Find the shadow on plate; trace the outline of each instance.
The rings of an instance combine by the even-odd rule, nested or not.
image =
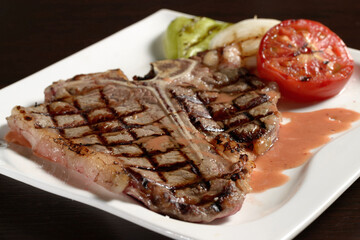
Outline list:
[[[155,38],[155,40],[151,43],[150,48],[151,48],[150,50],[151,54],[156,60],[160,60],[165,59],[165,55],[163,45],[163,41],[164,33],[161,34]]]
[[[1,126],[0,127],[0,140],[5,142],[4,140],[5,136],[9,130],[9,127],[7,125],[3,125]]]

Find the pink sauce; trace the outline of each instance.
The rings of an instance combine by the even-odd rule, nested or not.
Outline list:
[[[302,113],[282,112],[283,118],[290,119],[289,123],[281,125],[277,142],[275,142],[272,148],[265,154],[256,159],[256,168],[252,174],[250,184],[253,188],[253,192],[261,192],[270,188],[280,186],[287,182],[289,177],[283,174],[282,171],[300,166],[310,159],[312,155],[311,150],[319,147],[330,141],[330,135],[344,131],[350,128],[352,122],[360,119],[360,114],[356,112],[340,108],[327,109],[311,112]]]

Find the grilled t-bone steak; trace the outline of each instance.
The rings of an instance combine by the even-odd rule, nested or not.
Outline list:
[[[201,63],[202,58],[196,59],[165,60],[153,63],[153,70],[146,76],[129,82],[120,70],[113,70],[103,73],[80,75],[66,81],[55,82],[45,90],[45,103],[31,107],[15,107],[7,120],[12,132],[8,136],[8,141],[28,142],[37,155],[64,165],[83,174],[97,183],[114,192],[123,192],[136,198],[150,209],[165,215],[191,222],[208,222],[234,213],[239,210],[249,188],[247,181],[254,165],[253,161],[256,155],[265,152],[276,138],[280,117],[275,104],[279,96],[276,88],[271,85],[267,85],[243,69],[233,68],[210,68]]]

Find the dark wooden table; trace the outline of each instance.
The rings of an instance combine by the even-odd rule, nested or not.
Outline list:
[[[225,21],[234,22],[254,16],[282,19],[295,18],[306,18],[320,21],[329,27],[341,37],[349,47],[360,49],[360,0],[345,1],[323,1],[305,0],[293,2],[269,0],[236,1],[226,0],[204,3],[191,0],[165,1],[158,0],[126,1],[105,0],[91,1],[68,1],[54,0],[50,1],[2,0],[0,4],[0,77],[0,89],[25,77],[101,39],[145,17],[162,8],[167,8],[196,15],[202,15]],[[167,238],[107,213],[74,201],[53,195],[0,175],[0,239],[150,239],[165,239]],[[343,195],[306,229],[298,235],[296,239],[360,239],[360,182],[358,179]]]

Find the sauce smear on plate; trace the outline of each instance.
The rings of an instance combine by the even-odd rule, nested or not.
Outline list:
[[[317,111],[301,113],[289,112],[283,112],[282,115],[285,123],[280,126],[279,136],[277,141],[269,151],[256,159],[256,168],[252,174],[250,184],[254,192],[261,192],[274,187],[280,186],[287,182],[289,177],[282,173],[282,171],[300,166],[310,159],[313,153],[310,151],[325,144],[331,140],[331,135],[337,133],[344,131],[350,128],[352,122],[360,119],[360,114],[353,111],[341,108],[335,108],[333,109],[325,109]]]

